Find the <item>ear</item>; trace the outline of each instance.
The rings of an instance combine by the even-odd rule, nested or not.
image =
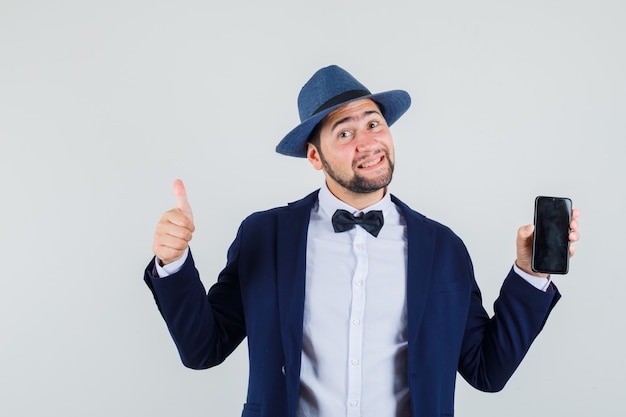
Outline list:
[[[317,149],[313,144],[309,142],[307,145],[307,158],[313,167],[313,168],[317,170],[321,170],[323,167],[322,161],[321,160],[320,155]]]

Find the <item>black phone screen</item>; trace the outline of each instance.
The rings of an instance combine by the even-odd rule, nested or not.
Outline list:
[[[568,273],[569,257],[569,239],[572,205],[570,198],[538,196],[535,201],[535,228],[533,240],[532,270],[536,272],[555,274],[564,274]]]

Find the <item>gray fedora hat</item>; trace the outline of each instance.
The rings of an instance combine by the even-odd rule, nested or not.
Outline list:
[[[301,157],[306,157],[307,145],[307,140],[317,124],[321,122],[327,115],[336,109],[350,102],[369,98],[378,104],[388,125],[392,125],[410,107],[411,101],[409,94],[402,90],[395,90],[373,94],[369,90],[346,71],[334,64],[317,71],[302,88],[298,97],[298,108],[301,123],[284,137],[275,148],[277,152],[288,156]]]

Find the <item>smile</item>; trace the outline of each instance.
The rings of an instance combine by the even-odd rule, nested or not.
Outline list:
[[[375,159],[358,165],[358,168],[364,169],[367,168],[374,166],[378,164],[383,161],[384,156],[382,154],[381,156]]]

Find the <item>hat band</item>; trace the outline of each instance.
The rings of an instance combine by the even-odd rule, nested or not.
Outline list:
[[[329,108],[341,103],[357,98],[372,94],[366,90],[350,90],[333,97],[325,102],[319,107],[315,110],[311,116],[313,116]]]

